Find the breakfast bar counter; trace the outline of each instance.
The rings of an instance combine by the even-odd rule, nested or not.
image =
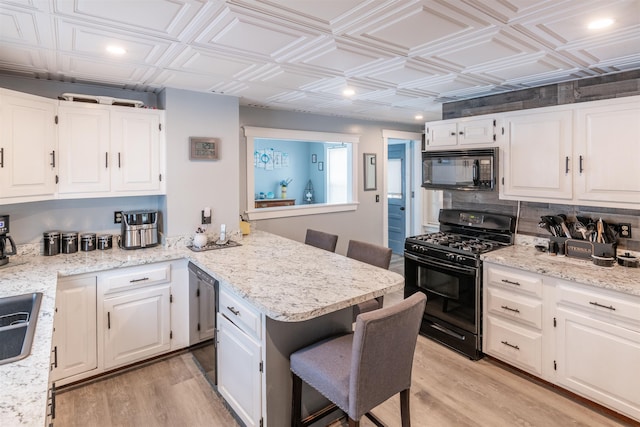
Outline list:
[[[8,266],[0,270],[0,297],[37,292],[43,293],[31,355],[22,360],[0,366],[0,383],[4,396],[0,403],[0,425],[24,425],[41,426],[45,423],[48,383],[56,289],[58,276],[63,277],[173,260],[188,259],[212,275],[226,289],[249,304],[261,313],[268,327],[275,335],[282,332],[301,331],[308,326],[318,327],[317,319],[339,317],[343,327],[347,322],[349,308],[355,304],[402,289],[404,281],[401,275],[266,232],[256,231],[240,240],[241,246],[201,252],[188,250],[189,238],[168,238],[165,245],[137,250],[113,249],[43,257],[39,245],[19,245],[19,255],[12,257]]]

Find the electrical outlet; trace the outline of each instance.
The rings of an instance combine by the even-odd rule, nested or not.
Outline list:
[[[201,212],[201,222],[203,225],[207,224],[211,224],[211,216],[205,216],[205,212],[203,209]]]
[[[122,211],[114,211],[114,223],[116,224],[120,224],[122,221]]]
[[[621,238],[630,238],[632,237],[631,230],[631,224],[627,223],[619,223],[618,226],[619,234]]]

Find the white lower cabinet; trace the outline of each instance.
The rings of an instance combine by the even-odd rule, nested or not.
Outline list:
[[[74,277],[59,279],[56,295],[56,305],[54,321],[54,331],[52,343],[52,369],[50,377],[51,381],[56,381],[92,372],[98,368],[97,357],[96,302],[96,277]]]
[[[50,381],[59,386],[97,375],[109,370],[188,346],[189,342],[189,302],[186,261],[182,260],[106,271],[92,276],[86,275],[60,278],[58,282],[52,349]]]
[[[103,332],[104,342],[104,364],[107,369],[127,364],[163,353],[170,350],[170,285],[166,284],[117,294],[104,299],[102,309],[103,320],[105,328]]]
[[[640,371],[637,367],[640,360],[640,297],[600,288],[553,278],[496,264],[486,261],[484,267],[483,351],[487,354],[634,419],[640,421]],[[531,292],[536,282],[540,292]]]
[[[484,294],[484,314],[483,351],[535,375],[542,376],[542,281],[540,277],[526,272],[499,266],[487,265],[485,269]]]
[[[556,288],[558,299],[557,314],[557,383],[570,390],[630,417],[640,420],[640,371],[638,364],[640,360],[640,298],[623,298],[619,295],[601,290],[594,290],[563,281],[557,281]]]
[[[260,314],[241,300],[231,294],[221,286],[220,291],[220,309],[217,316],[218,327],[217,342],[217,363],[218,389],[220,393],[247,427],[256,427],[261,425],[262,411],[262,343],[256,335],[257,330],[251,328],[255,326],[260,327]],[[258,323],[253,322],[257,317]],[[245,319],[251,320],[246,324]]]

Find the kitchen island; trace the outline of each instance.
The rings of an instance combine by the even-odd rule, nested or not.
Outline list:
[[[255,308],[263,317],[267,335],[272,342],[263,351],[272,355],[281,351],[278,336],[283,339],[282,345],[300,345],[281,336],[304,332],[304,341],[312,339],[314,331],[306,331],[309,327],[321,329],[322,324],[332,323],[330,330],[344,329],[347,325],[349,308],[355,304],[402,289],[404,280],[401,275],[272,234],[256,231],[240,240],[241,246],[202,252],[193,252],[187,248],[188,238],[169,239],[163,246],[131,251],[119,249],[63,254],[51,257],[41,256],[39,247],[24,250],[19,246],[20,255],[11,257],[9,266],[0,270],[0,297],[41,291],[43,295],[31,356],[20,361],[0,366],[0,383],[4,396],[0,403],[0,425],[24,425],[41,426],[45,424],[49,370],[57,278],[173,260],[188,259],[212,275],[226,289]],[[282,354],[271,372],[268,361],[265,373],[280,377],[277,381],[267,381],[279,391],[282,386],[283,358],[289,355]],[[266,413],[274,410],[267,405]]]

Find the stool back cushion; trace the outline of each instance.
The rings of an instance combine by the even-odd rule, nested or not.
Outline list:
[[[392,250],[389,248],[365,242],[354,240],[350,240],[349,243],[346,256],[381,268],[388,269],[392,255]]]
[[[426,303],[426,296],[419,291],[398,304],[359,315],[357,319],[353,340],[351,367],[348,416],[357,421],[363,415],[397,393],[410,388],[413,358],[418,334]]]
[[[315,230],[311,229],[307,229],[305,240],[305,244],[306,244],[322,249],[332,252],[334,252],[337,244],[338,236],[320,231]]]

